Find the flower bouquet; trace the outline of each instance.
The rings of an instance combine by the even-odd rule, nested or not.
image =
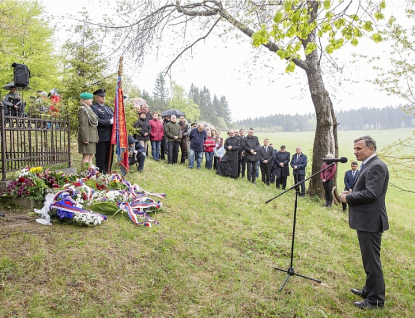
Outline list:
[[[2,196],[10,196],[16,198],[16,197],[27,198],[39,201],[40,200],[44,200],[45,193],[46,195],[48,188],[44,181],[37,175],[42,172],[42,167],[37,167],[33,168],[25,168],[21,170],[17,178],[9,184]]]

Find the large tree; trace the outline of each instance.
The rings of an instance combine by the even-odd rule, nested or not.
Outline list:
[[[76,130],[78,125],[77,114],[79,106],[79,94],[86,91],[91,93],[99,88],[103,88],[107,90],[107,104],[111,105],[115,91],[117,77],[115,73],[109,70],[108,62],[101,50],[101,46],[89,24],[84,22],[89,18],[85,15],[85,20],[74,27],[73,35],[71,39],[67,40],[63,46],[61,55],[63,67],[63,71],[61,87],[65,101],[64,106],[62,109],[64,113],[68,113],[71,118],[71,129]]]
[[[13,81],[13,69],[10,65],[15,62],[27,65],[31,72],[30,85],[33,89],[48,90],[54,87],[57,82],[57,60],[53,55],[53,44],[52,40],[53,30],[49,26],[48,21],[42,14],[44,13],[42,8],[37,1],[21,1],[5,0],[0,2],[0,80],[1,86],[9,82]]]
[[[164,32],[170,32],[169,36],[179,33],[183,39],[184,46],[172,62],[212,34],[214,29],[221,29],[223,35],[233,29],[251,38],[254,46],[261,47],[276,54],[287,63],[286,72],[293,72],[296,67],[304,71],[308,81],[309,90],[315,110],[317,120],[312,159],[312,174],[321,168],[321,160],[328,151],[337,154],[337,124],[331,99],[325,87],[321,65],[321,59],[335,50],[340,48],[347,42],[357,46],[358,39],[366,33],[372,33],[373,41],[382,41],[381,35],[372,31],[376,20],[384,18],[381,11],[385,6],[385,2],[361,1],[346,1],[340,2],[322,1],[278,1],[268,0],[246,1],[222,1],[216,0],[175,2],[163,5],[154,1],[130,0],[125,2],[125,10],[120,13],[132,23],[117,29],[117,37],[124,30],[123,39],[132,55],[142,61],[151,43],[161,38]],[[317,178],[311,181],[309,190],[311,194],[323,194],[321,183]]]

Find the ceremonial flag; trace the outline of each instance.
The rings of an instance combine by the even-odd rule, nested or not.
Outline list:
[[[116,149],[117,161],[120,166],[121,171],[123,176],[129,171],[128,148],[128,138],[127,134],[125,114],[124,103],[124,97],[122,87],[121,77],[122,73],[122,57],[120,63],[118,74],[118,78],[116,91],[114,105],[114,119],[112,131],[111,142],[112,145],[116,145]]]

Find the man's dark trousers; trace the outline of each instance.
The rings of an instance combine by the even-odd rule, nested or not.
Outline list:
[[[262,182],[267,184],[268,186],[270,183],[270,175],[271,171],[272,163],[264,164],[266,163],[260,163],[261,174],[262,178]]]
[[[298,172],[294,172],[294,180],[296,185],[299,181],[300,183],[301,181],[300,188],[300,195],[305,195],[305,182],[301,182],[302,181],[306,180],[304,175],[299,175]]]
[[[110,141],[107,141],[103,142],[98,142],[96,146],[96,152],[95,157],[96,161],[96,165],[101,173],[106,174],[108,169],[108,165],[109,161],[111,161],[110,166],[112,165],[113,153],[110,153],[110,149],[111,145]]]
[[[180,141],[169,141],[168,144],[168,164],[175,164],[177,163],[179,150]]]
[[[369,232],[357,230],[357,234],[361,251],[362,258],[364,269],[367,275],[366,279],[366,283],[362,290],[366,295],[366,299],[371,305],[383,306],[385,301],[385,286],[380,257],[381,244],[382,232]],[[367,294],[368,290],[370,294]]]

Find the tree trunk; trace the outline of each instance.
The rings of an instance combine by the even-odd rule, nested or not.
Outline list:
[[[298,64],[299,67],[305,70],[308,80],[309,89],[315,110],[316,116],[316,128],[313,148],[312,169],[312,175],[321,169],[322,163],[321,159],[325,157],[327,153],[332,153],[336,158],[338,154],[337,133],[337,121],[335,116],[332,102],[328,93],[325,88],[320,65],[320,57],[318,54],[318,50],[314,50],[313,52],[306,56],[306,66]],[[324,198],[324,191],[321,180],[319,176],[315,176],[310,181],[309,187],[307,192],[312,195],[317,195]],[[309,12],[312,20],[317,19],[318,5],[317,1],[308,1],[308,6]],[[309,34],[307,39],[303,41],[304,49],[310,41],[311,42],[317,43],[316,30]]]
[[[312,169],[312,174],[313,174],[320,170],[322,165],[321,159],[325,157],[327,153],[331,153],[336,157],[338,153],[337,136],[337,122],[335,117],[332,103],[329,95],[324,85],[320,69],[319,68],[309,67],[306,71],[310,91],[316,114],[316,121],[317,121],[313,148]],[[324,196],[324,192],[321,181],[319,176],[316,176],[310,180],[310,184],[307,192],[312,195]]]

